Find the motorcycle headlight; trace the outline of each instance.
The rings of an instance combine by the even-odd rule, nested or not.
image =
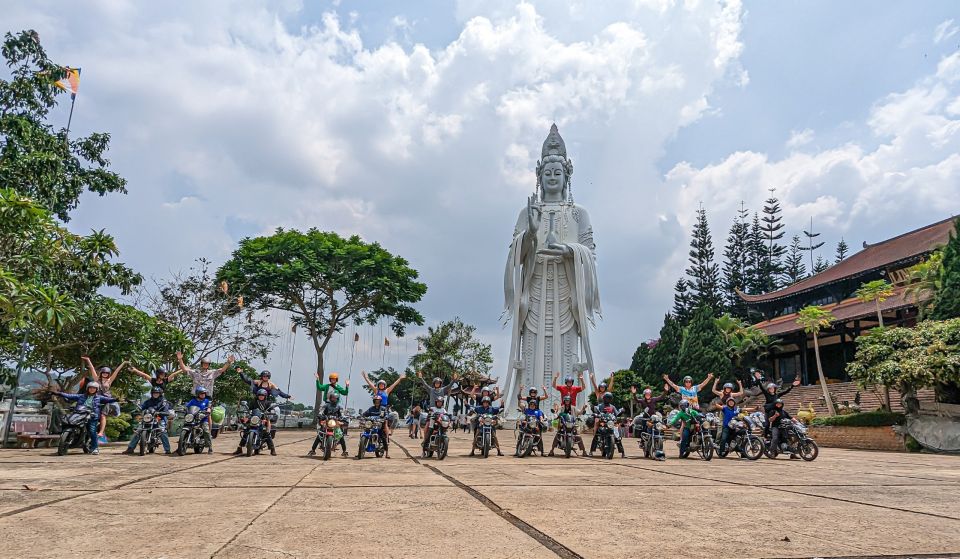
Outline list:
[[[364,422],[364,427],[368,429],[373,428],[374,424],[375,423],[371,420],[368,420]]]
[[[441,419],[440,424],[442,428],[449,428],[450,424],[450,421],[447,419]]]
[[[154,418],[152,414],[148,413],[147,413],[143,415],[142,420],[144,422],[152,422]]]
[[[484,417],[482,421],[484,426],[489,426],[493,424],[493,419],[490,417]]]
[[[184,420],[184,421],[188,423],[193,422],[195,417],[193,413],[189,413],[185,415]]]
[[[575,422],[571,420],[568,420],[564,422],[564,426],[568,429],[572,429],[574,427],[575,423]]]
[[[260,416],[255,415],[251,417],[250,418],[249,423],[252,425],[257,425],[259,424],[261,420]]]
[[[711,423],[708,421],[704,421],[702,425],[704,429],[710,429],[711,427]]]
[[[337,421],[333,419],[331,419],[327,421],[327,427],[333,429],[337,427]]]

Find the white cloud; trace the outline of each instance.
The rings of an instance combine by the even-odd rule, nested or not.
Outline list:
[[[938,24],[934,31],[934,43],[939,44],[949,39],[960,32],[960,27],[954,24],[954,19],[949,19]]]
[[[814,139],[814,131],[808,128],[800,131],[791,131],[791,135],[786,143],[786,147],[791,150],[795,150],[799,148],[807,145]]]

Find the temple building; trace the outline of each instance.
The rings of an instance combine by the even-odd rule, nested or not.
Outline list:
[[[823,329],[819,335],[821,359],[828,383],[849,381],[845,366],[854,359],[856,348],[854,341],[863,331],[878,325],[875,302],[861,302],[854,293],[862,284],[884,278],[894,285],[894,294],[880,304],[885,326],[911,326],[916,323],[919,303],[925,296],[906,293],[910,278],[907,269],[924,259],[936,248],[945,244],[954,227],[954,218],[950,218],[875,244],[864,243],[862,250],[819,273],[777,291],[758,295],[738,294],[746,302],[751,314],[764,318],[754,326],[779,339],[780,347],[772,358],[775,376],[779,378],[793,378],[798,374],[804,385],[818,382],[812,339],[796,322],[798,311],[810,305],[819,305],[830,311],[836,319],[830,328]]]

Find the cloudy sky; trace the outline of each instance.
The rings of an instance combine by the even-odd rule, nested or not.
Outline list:
[[[831,256],[841,235],[854,248],[951,216],[960,208],[960,20],[953,2],[830,2],[588,1],[260,2],[2,2],[5,30],[36,29],[54,61],[83,68],[73,130],[111,132],[113,168],[129,179],[129,195],[84,198],[69,226],[78,232],[105,226],[118,239],[124,260],[148,276],[163,277],[203,256],[222,263],[241,239],[283,226],[355,233],[409,259],[430,288],[420,307],[430,324],[459,315],[495,347],[497,373],[504,374],[510,336],[500,325],[503,266],[516,215],[535,186],[533,167],[551,122],[557,122],[575,165],[572,191],[594,222],[604,319],[592,336],[599,369],[607,371],[626,366],[638,343],[655,336],[683,269],[695,210],[702,202],[721,248],[735,208],[758,209],[772,187],[783,201],[789,237],[813,219]],[[268,364],[280,377],[293,370],[293,392],[302,399],[310,396],[313,358],[306,340],[283,334]],[[398,364],[417,348],[411,333],[384,351],[378,327],[361,329],[352,371]],[[328,368],[349,372],[351,331],[327,350]],[[273,317],[278,332],[286,332],[284,317]]]

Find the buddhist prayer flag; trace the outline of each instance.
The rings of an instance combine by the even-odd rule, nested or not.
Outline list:
[[[71,99],[75,99],[77,93],[79,88],[81,68],[75,68],[65,67],[66,75],[64,78],[56,82],[55,85],[59,88],[65,91],[68,90],[71,92]]]
[[[390,345],[389,340],[386,338],[384,338],[384,345],[385,347],[389,347]]]
[[[355,344],[357,342],[359,342],[360,338],[358,333],[355,333],[354,340]]]

